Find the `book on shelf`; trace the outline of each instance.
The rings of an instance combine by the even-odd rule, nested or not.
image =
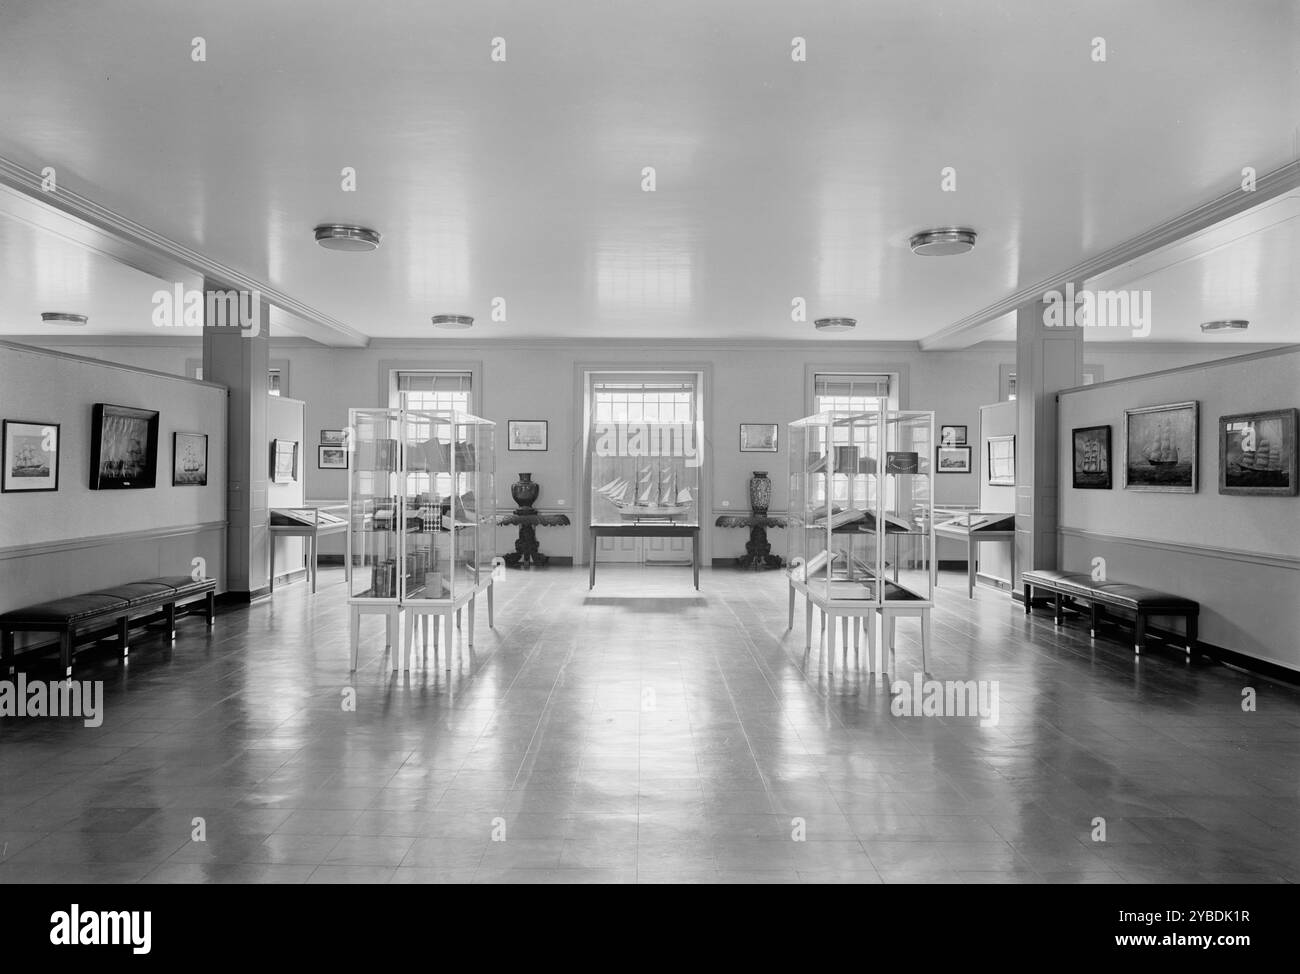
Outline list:
[[[831,553],[827,550],[823,550],[808,560],[804,565],[803,577],[805,581],[811,576],[824,569],[828,569],[831,564],[840,558],[840,553]]]
[[[833,529],[862,520],[868,516],[866,512],[851,507],[831,514],[829,518],[829,526]],[[823,515],[814,521],[814,525],[824,527],[827,523],[827,516]]]

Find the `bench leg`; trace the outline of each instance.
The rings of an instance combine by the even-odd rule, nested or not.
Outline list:
[[[13,670],[14,644],[14,632],[9,629],[0,630],[0,670],[6,675],[12,674]]]
[[[70,627],[62,631],[60,635],[60,663],[64,671],[65,676],[70,678],[72,674],[72,660],[74,641],[74,632]]]
[[[215,611],[215,592],[209,592],[206,596],[206,623],[208,627],[212,627],[214,623]]]
[[[1135,655],[1139,655],[1145,643],[1146,629],[1146,618],[1144,612],[1138,611],[1135,618],[1134,649]]]
[[[1094,601],[1090,605],[1090,637],[1095,638],[1099,627],[1099,621],[1102,609],[1100,604]]]
[[[128,630],[129,630],[127,617],[123,616],[118,619],[117,624],[117,634],[119,645],[120,657],[124,662],[128,661],[129,655]]]
[[[1189,660],[1193,656],[1198,639],[1198,616],[1195,614],[1189,614],[1185,617],[1186,641],[1186,653]]]
[[[1055,595],[1054,609],[1055,613],[1053,622],[1057,625],[1061,625],[1063,621],[1063,596],[1061,592],[1057,591]]]
[[[176,602],[171,602],[164,606],[165,616],[165,628],[167,632],[168,639],[174,642],[176,638]]]

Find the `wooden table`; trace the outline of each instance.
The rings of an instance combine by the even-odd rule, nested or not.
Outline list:
[[[302,507],[271,509],[268,527],[270,537],[270,565],[269,592],[274,591],[276,573],[275,568],[275,542],[278,537],[303,537],[306,542],[305,558],[313,595],[317,589],[318,536],[344,532],[347,528],[347,521],[327,513],[325,508]]]
[[[968,554],[968,598],[973,598],[976,581],[979,544],[989,541],[1010,541],[1010,563],[1012,587],[1014,591],[1016,577],[1015,558],[1015,539],[1016,533],[1014,529],[994,529],[976,525],[974,529],[937,523],[934,527],[934,535],[967,542]],[[1014,524],[1014,515],[995,515],[987,523],[996,524],[1009,518]]]
[[[771,546],[767,539],[766,528],[786,528],[785,518],[773,517],[763,514],[752,513],[748,515],[721,515],[716,519],[715,526],[725,528],[749,528],[750,536],[746,546],[746,554],[736,559],[737,568],[758,571],[783,568],[783,560],[778,556],[771,554]]]
[[[691,526],[668,523],[630,522],[626,524],[590,525],[590,568],[589,589],[594,588],[596,576],[597,552],[596,540],[600,537],[688,537],[692,539],[692,564],[694,588],[699,591],[700,533],[699,525]]]
[[[510,567],[524,567],[528,566],[543,567],[548,563],[550,557],[541,554],[535,531],[535,527],[568,526],[571,522],[566,514],[538,514],[532,511],[520,511],[498,515],[497,524],[501,526],[519,525],[519,532],[514,552],[504,555],[504,561]]]

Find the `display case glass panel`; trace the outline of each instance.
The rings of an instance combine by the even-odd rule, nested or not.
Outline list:
[[[495,548],[495,424],[468,414],[444,410],[354,409],[351,413],[353,462],[350,476],[349,591],[351,600],[387,599],[409,604],[424,601],[461,601],[490,579]]]
[[[882,408],[858,412],[827,412],[789,423],[790,469],[787,557],[793,578],[807,585],[809,594],[819,601],[867,606],[893,599],[927,600],[931,597],[932,525],[931,472],[933,413],[891,410]]]
[[[699,523],[699,491],[703,444],[699,423],[603,422],[595,425],[589,444],[590,494],[590,523],[594,526],[669,525],[696,528]]]

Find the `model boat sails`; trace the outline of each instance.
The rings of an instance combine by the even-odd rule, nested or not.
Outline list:
[[[597,489],[596,493],[604,497],[619,510],[620,516],[625,520],[661,519],[670,520],[690,514],[693,500],[690,488],[680,486],[675,469],[671,466],[648,464],[638,470],[635,484],[628,477],[619,476]]]

